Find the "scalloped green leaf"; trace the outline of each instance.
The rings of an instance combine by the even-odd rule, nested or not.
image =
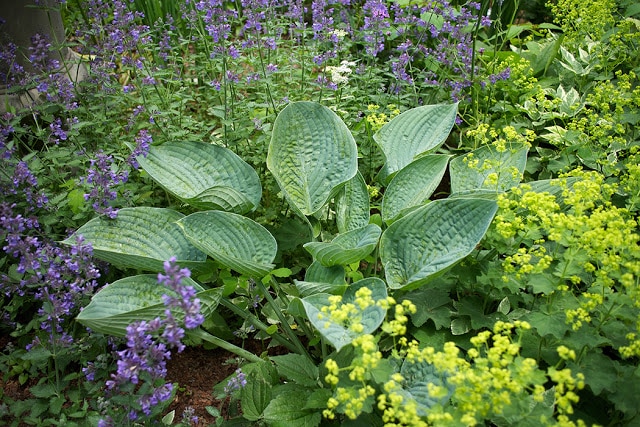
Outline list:
[[[337,192],[343,184],[355,176],[357,171],[357,148],[353,136],[342,120],[331,110],[317,103],[304,101],[291,103],[280,112],[276,118],[267,156],[267,165],[289,203],[299,212],[306,216],[312,215],[321,209]]]
[[[338,265],[346,265],[361,260],[372,252],[376,246],[381,233],[380,227],[374,224],[369,224],[367,226],[344,233],[337,236],[330,242],[309,242],[302,246],[318,261],[323,265],[327,267]]]
[[[322,308],[329,305],[329,294],[315,294],[301,300],[309,320],[322,336],[326,339],[339,351],[343,347],[350,344],[354,339],[363,334],[373,333],[382,323],[386,315],[386,310],[376,304],[360,309],[356,303],[358,313],[349,318],[349,322],[361,323],[364,327],[362,331],[356,332],[349,328],[349,325],[332,320],[329,313],[322,313]],[[365,286],[371,290],[371,298],[376,302],[387,298],[387,291],[385,282],[378,278],[372,277],[363,279],[349,286],[343,295],[342,304],[354,303],[356,291]]]
[[[254,210],[260,202],[262,190],[259,176],[252,167],[229,149],[207,143],[190,141],[171,141],[160,145],[151,147],[146,157],[140,156],[137,159],[142,168],[157,182],[169,192],[184,202],[199,209],[208,209],[223,210],[241,214]]]
[[[122,208],[114,220],[102,216],[92,219],[81,227],[70,237],[61,243],[72,245],[76,243],[76,236],[82,235],[86,241],[92,244],[94,256],[121,268],[131,268],[146,271],[163,271],[163,262],[174,256],[180,265],[196,269],[204,265],[206,254],[200,251],[187,240],[175,222],[185,216],[180,213],[171,209],[146,207]]]
[[[435,275],[469,255],[484,236],[497,210],[497,205],[495,201],[483,199],[444,199],[434,201],[414,211],[390,225],[382,235],[380,242],[380,256],[383,264],[388,285],[392,289],[412,289],[422,285]]]
[[[370,204],[369,195],[366,183],[359,171],[353,178],[346,183],[336,197],[336,221],[339,232],[342,233],[366,226],[369,222],[370,218]]]
[[[393,118],[390,122],[386,124],[374,135],[374,139],[384,154],[386,162],[380,176],[385,180],[392,175],[412,162],[419,156],[435,150],[445,141],[454,125],[457,114],[458,104],[441,104],[421,106],[407,111]]]
[[[253,220],[237,214],[221,211],[206,211],[192,214],[177,221],[177,225],[183,230],[185,236],[193,245],[212,257],[216,261],[237,272],[259,278],[266,276],[274,267],[273,262],[277,252],[277,244],[275,239],[268,230]]]
[[[381,213],[384,221],[389,224],[408,211],[421,205],[429,199],[438,186],[446,170],[450,156],[446,155],[434,155],[436,154],[422,157],[414,161],[405,167],[396,174],[391,181],[385,191],[381,206]]]
[[[158,317],[164,317],[166,308],[162,299],[163,294],[175,295],[175,292],[157,283],[157,275],[146,274],[128,277],[116,281],[107,285],[93,296],[90,303],[79,313],[75,320],[97,332],[117,336],[124,336],[128,325],[135,321],[143,320],[148,321]],[[197,292],[196,297],[201,301],[201,311],[205,316],[213,312],[217,306],[221,296],[221,289],[213,289],[205,290],[198,284],[190,278],[184,278],[181,283],[185,286],[193,286]],[[179,320],[184,314],[176,311],[175,315]]]
[[[478,190],[491,190],[497,192],[504,192],[520,183],[526,165],[528,146],[521,143],[510,143],[505,151],[497,151],[494,146],[486,145],[466,154],[452,159],[450,163],[451,187],[453,193]]]

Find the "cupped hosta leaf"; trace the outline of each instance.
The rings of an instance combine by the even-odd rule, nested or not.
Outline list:
[[[245,213],[255,209],[259,204],[262,189],[259,177],[253,168],[229,149],[207,143],[188,141],[174,141],[151,147],[146,158],[141,156],[137,160],[147,173],[158,183],[182,201],[200,209],[216,209],[240,213]]]
[[[223,211],[206,211],[192,214],[183,218],[176,223],[182,229],[187,239],[195,246],[200,249],[220,263],[240,273],[255,277],[265,277],[273,267],[272,263],[276,255],[277,245],[275,238],[264,227],[252,220],[243,216]]]
[[[369,195],[365,180],[359,172],[353,178],[346,183],[336,197],[336,219],[338,230],[342,233],[366,226],[369,222],[370,216],[370,206]]]
[[[418,416],[424,416],[428,415],[430,409],[437,404],[443,405],[447,403],[453,393],[455,387],[447,381],[447,375],[437,371],[435,366],[426,362],[414,363],[405,361],[402,365],[400,373],[405,380],[400,390],[394,392],[402,396],[405,402],[411,402],[415,404]],[[429,393],[429,385],[434,385],[442,388],[446,393],[441,396],[435,397]]]
[[[528,147],[521,143],[511,143],[505,150],[499,151],[493,146],[483,146],[467,154],[452,159],[450,163],[450,169],[452,193],[456,193],[481,189],[502,192],[506,191],[520,183],[527,159]]]
[[[324,338],[328,340],[338,351],[343,347],[350,344],[357,336],[374,332],[384,320],[387,310],[375,304],[379,301],[387,298],[386,284],[380,279],[373,277],[363,279],[349,286],[343,295],[342,304],[354,303],[357,290],[366,286],[371,292],[371,297],[375,303],[362,309],[355,303],[357,313],[350,315],[346,322],[338,322],[331,318],[331,313],[322,312],[322,308],[330,306],[328,294],[317,294],[301,299],[308,319]],[[362,324],[363,330],[356,332],[349,327],[354,324]]]
[[[131,268],[148,271],[163,271],[163,262],[174,256],[181,265],[193,268],[197,268],[203,265],[206,259],[206,254],[200,251],[187,240],[175,222],[185,216],[181,213],[169,209],[145,207],[119,209],[116,219],[109,219],[103,216],[92,219],[76,231],[70,238],[62,242],[71,245],[75,244],[77,235],[82,235],[86,241],[92,244],[93,252],[96,257],[121,268]]]
[[[345,268],[340,265],[326,267],[317,261],[313,261],[307,269],[305,273],[305,281],[312,282],[321,282],[335,284],[342,284],[346,283],[345,278]]]
[[[412,162],[417,156],[437,149],[447,138],[455,122],[458,104],[442,104],[421,106],[407,111],[393,118],[390,122],[386,124],[374,135],[374,139],[384,153],[386,160],[381,176],[385,179]]]
[[[157,283],[157,275],[148,274],[128,277],[108,284],[92,297],[90,304],[85,307],[76,318],[80,323],[92,329],[93,331],[116,336],[124,336],[128,325],[135,321],[143,320],[148,321],[158,317],[164,317],[166,308],[161,297],[165,294],[175,296],[175,292]],[[196,297],[201,301],[201,312],[206,316],[214,311],[217,306],[221,296],[221,289],[213,289],[205,290],[190,278],[184,278],[181,285],[194,287],[197,292]],[[179,319],[185,314],[176,310],[175,315]]]
[[[309,216],[320,210],[329,199],[334,196],[343,184],[355,176],[357,169],[357,148],[354,138],[342,120],[332,110],[313,102],[296,102],[290,104],[279,113],[275,121],[267,158],[267,166],[274,176],[286,198],[293,207],[304,215]]]
[[[313,295],[322,293],[327,294],[335,294],[333,295],[343,294],[347,287],[346,283],[337,284],[333,283],[315,282],[302,281],[294,280],[294,284],[299,293],[302,298]]]
[[[340,234],[330,242],[309,242],[302,246],[318,261],[323,265],[327,267],[338,265],[346,265],[361,260],[372,252],[376,246],[381,233],[380,227],[374,224],[370,224],[364,227]]]
[[[429,199],[438,186],[444,175],[448,163],[449,155],[427,155],[416,160],[411,163],[398,172],[393,178],[386,189],[382,202],[381,209],[382,217],[385,222],[390,223],[408,210],[419,206]]]
[[[484,236],[497,210],[497,205],[495,201],[483,199],[445,199],[434,201],[412,212],[389,226],[382,235],[380,242],[380,255],[385,271],[387,282],[392,289],[407,288],[415,288],[427,282],[430,276],[442,271],[468,255]]]

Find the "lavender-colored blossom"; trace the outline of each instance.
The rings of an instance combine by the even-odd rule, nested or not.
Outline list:
[[[239,367],[228,381],[224,388],[224,392],[227,394],[230,394],[245,387],[247,383],[246,376],[242,370]]]
[[[85,200],[92,202],[92,207],[97,213],[104,214],[113,220],[117,215],[117,210],[112,207],[110,203],[117,197],[117,193],[113,188],[113,186],[126,182],[128,178],[128,174],[126,171],[114,172],[113,157],[101,151],[95,154],[95,158],[90,160],[90,167],[85,178],[81,181],[91,186],[91,191],[84,195]]]
[[[181,268],[176,262],[175,256],[169,260],[164,262],[164,274],[158,273],[158,282],[173,291],[176,295],[164,295],[163,300],[168,309],[177,308],[183,312],[185,317],[184,321],[186,329],[192,329],[197,327],[204,321],[204,317],[200,312],[200,303],[199,299],[195,297],[196,293],[195,289],[191,286],[182,284],[182,279],[190,277],[190,271],[185,268]]]
[[[136,158],[140,156],[145,157],[148,155],[150,146],[153,141],[153,139],[151,135],[147,129],[141,129],[135,139],[136,145],[130,156],[128,157],[127,162],[135,169],[139,169],[139,164]]]

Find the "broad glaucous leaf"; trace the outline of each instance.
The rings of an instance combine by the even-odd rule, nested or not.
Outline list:
[[[208,143],[189,141],[171,141],[160,145],[150,147],[147,157],[139,156],[137,160],[143,169],[157,182],[169,192],[184,202],[199,209],[207,209],[223,210],[241,214],[254,210],[259,204],[262,190],[259,176],[253,168],[229,149]]]
[[[106,261],[120,268],[131,268],[147,271],[163,271],[163,262],[174,256],[179,264],[191,268],[197,268],[203,266],[207,255],[199,250],[187,240],[175,222],[185,216],[180,213],[171,209],[146,207],[136,207],[119,209],[116,219],[110,219],[103,216],[97,217],[91,220],[78,229],[74,234],[61,243],[72,245],[76,243],[76,236],[82,235],[86,241],[92,244],[94,255],[98,258]]]
[[[408,402],[415,402],[416,406],[416,411],[419,416],[424,416],[428,415],[430,408],[438,404],[445,405],[448,401],[453,393],[455,386],[451,384],[447,381],[447,375],[438,372],[434,365],[424,362],[415,363],[404,361],[401,368],[400,373],[405,380],[402,385],[401,389],[396,391]],[[437,398],[430,395],[428,384],[432,384],[447,390],[447,394]]]
[[[301,300],[304,306],[308,319],[321,335],[335,347],[337,351],[349,344],[360,335],[374,332],[382,323],[386,315],[387,310],[376,304],[371,305],[361,309],[356,305],[358,313],[350,317],[350,321],[361,323],[364,327],[362,331],[356,332],[347,325],[332,320],[329,313],[323,313],[322,308],[329,305],[329,294],[315,294]],[[350,285],[343,295],[342,304],[354,303],[356,296],[356,291],[362,287],[366,287],[371,290],[371,298],[376,302],[387,298],[387,291],[385,283],[379,278],[372,277],[363,279]]]
[[[385,125],[374,135],[374,139],[384,154],[386,162],[381,173],[382,180],[387,181],[395,173],[414,161],[417,157],[435,150],[445,141],[454,125],[458,108],[458,103],[452,104],[441,104],[421,106],[407,111],[395,117]]]
[[[380,227],[374,224],[369,224],[364,227],[346,232],[337,236],[330,242],[310,242],[303,245],[306,250],[318,261],[323,265],[327,267],[338,265],[347,265],[358,261],[364,258],[374,250],[378,242],[381,232]]]
[[[369,224],[370,214],[370,202],[369,195],[366,183],[359,171],[353,178],[347,181],[336,197],[336,220],[338,231],[341,233],[364,227]]]
[[[381,212],[383,220],[388,224],[411,209],[421,206],[424,202],[428,200],[440,183],[447,167],[449,155],[427,155],[416,160],[405,167],[396,174],[391,181],[385,191],[381,206]]]
[[[521,143],[511,143],[502,151],[497,151],[495,147],[487,145],[481,147],[467,154],[452,159],[449,166],[451,178],[451,193],[473,192],[479,190],[489,190],[495,192],[504,192],[519,184],[526,165],[528,146]]]
[[[326,267],[317,261],[313,261],[305,272],[305,281],[312,282],[321,282],[335,284],[345,284],[345,268],[340,265],[330,267]]]
[[[164,294],[176,296],[175,292],[157,282],[157,275],[146,274],[127,277],[108,284],[93,296],[90,303],[80,312],[76,319],[80,323],[96,332],[117,336],[124,336],[128,325],[135,321],[145,320],[149,321],[158,317],[164,317],[166,308],[162,298]],[[221,289],[212,289],[206,290],[190,278],[183,278],[181,283],[185,286],[191,286],[197,291],[196,296],[201,302],[201,313],[206,316],[215,310],[221,296]],[[175,315],[179,320],[184,314],[176,310]]]
[[[280,112],[275,121],[267,156],[267,166],[273,175],[286,198],[295,210],[306,216],[311,216],[322,208],[340,189],[342,185],[354,177],[357,172],[357,148],[353,136],[342,120],[331,110],[316,102],[292,102]]]
[[[210,256],[219,263],[239,273],[258,278],[266,276],[274,268],[273,262],[277,252],[277,244],[275,239],[266,228],[249,218],[237,214],[221,211],[206,211],[194,213],[179,220],[177,224],[183,231],[187,239],[195,246]]]
[[[495,201],[483,199],[465,199],[461,198],[436,200],[412,212],[390,225],[382,235],[380,242],[380,255],[389,287],[393,289],[407,288],[416,288],[427,282],[433,275],[442,271],[470,254],[485,234],[497,210],[497,205]]]
[[[314,282],[294,280],[294,284],[299,293],[300,297],[302,298],[316,294],[322,293],[327,294],[343,294],[346,289],[348,285],[346,283],[338,284],[329,283],[321,282]]]

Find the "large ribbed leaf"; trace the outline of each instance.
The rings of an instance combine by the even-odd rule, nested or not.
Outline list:
[[[376,304],[361,308],[356,304],[357,312],[345,322],[335,320],[330,317],[331,313],[322,312],[322,308],[329,305],[329,294],[315,294],[301,300],[309,320],[322,336],[330,342],[338,351],[343,347],[351,343],[356,337],[374,332],[384,320],[387,310]],[[386,284],[380,278],[371,277],[360,280],[348,287],[342,298],[342,304],[354,303],[357,289],[365,287],[371,290],[371,298],[376,302],[387,298]],[[355,322],[363,325],[363,330],[358,332],[350,328],[350,324]]]
[[[79,322],[97,332],[117,336],[124,336],[128,325],[135,321],[143,320],[148,321],[158,317],[164,317],[166,308],[162,299],[163,294],[176,296],[175,292],[157,283],[157,275],[148,274],[129,277],[108,284],[92,297],[90,304],[85,307],[76,318]],[[213,289],[205,290],[190,278],[184,278],[181,285],[194,287],[197,292],[196,297],[201,301],[201,313],[205,316],[213,312],[217,306],[222,293],[222,289]],[[178,319],[182,318],[184,314],[176,310],[175,314]]]
[[[345,268],[340,265],[330,267],[326,267],[317,261],[313,261],[306,271],[304,280],[310,282],[319,282],[335,284],[345,284]]]
[[[381,233],[380,227],[374,224],[368,224],[367,226],[341,234],[336,237],[330,242],[310,242],[305,244],[304,247],[313,257],[323,265],[327,267],[338,265],[347,265],[363,259],[373,251],[377,244]]]
[[[266,276],[274,266],[272,263],[276,255],[277,245],[275,238],[264,227],[252,220],[243,216],[223,211],[206,211],[192,214],[178,221],[178,225],[183,231],[187,239],[195,246],[200,249],[220,263],[240,273],[259,278]]]
[[[419,206],[429,199],[438,186],[444,175],[448,162],[449,156],[445,155],[428,155],[414,161],[398,172],[392,179],[385,192],[382,202],[382,207],[381,211],[383,220],[388,223],[396,219],[408,210]]]
[[[370,206],[369,195],[365,180],[359,172],[353,178],[346,183],[336,197],[336,219],[338,230],[342,233],[366,226],[369,222],[370,218]]]
[[[470,253],[484,236],[497,210],[497,205],[495,201],[483,199],[460,199],[437,200],[417,209],[389,226],[382,235],[380,243],[380,254],[389,287],[393,289],[406,288],[411,289],[426,283],[430,277],[459,261]]]
[[[75,232],[73,236],[62,242],[71,245],[75,244],[77,235],[83,235],[86,241],[92,244],[94,255],[99,258],[121,268],[132,268],[147,271],[162,271],[164,262],[172,257],[176,258],[180,265],[196,268],[203,265],[206,259],[206,255],[191,244],[184,236],[175,222],[185,216],[177,211],[161,208],[138,207],[119,209],[116,219],[109,219],[103,216],[92,219]]]
[[[141,156],[137,160],[147,173],[157,182],[182,201],[200,209],[213,209],[229,211],[242,214],[253,210],[258,206],[261,196],[261,182],[255,170],[229,149],[207,143],[188,141],[174,141],[151,147],[146,158]]]
[[[336,193],[344,183],[354,177],[357,171],[357,148],[354,138],[342,120],[332,110],[313,102],[296,102],[290,104],[281,111],[275,121],[267,158],[267,166],[274,176],[287,200],[297,210],[308,217],[321,209]]]
[[[495,192],[504,192],[519,184],[526,165],[528,146],[521,143],[511,143],[505,151],[497,151],[495,147],[487,145],[481,147],[467,154],[452,159],[450,163],[450,169],[452,193],[468,192],[479,190],[491,190]]]
[[[434,151],[446,140],[455,122],[458,103],[450,104],[427,105],[409,110],[397,116],[387,123],[374,135],[374,139],[384,153],[386,160],[381,176],[384,180],[410,163],[418,156],[425,153]]]

